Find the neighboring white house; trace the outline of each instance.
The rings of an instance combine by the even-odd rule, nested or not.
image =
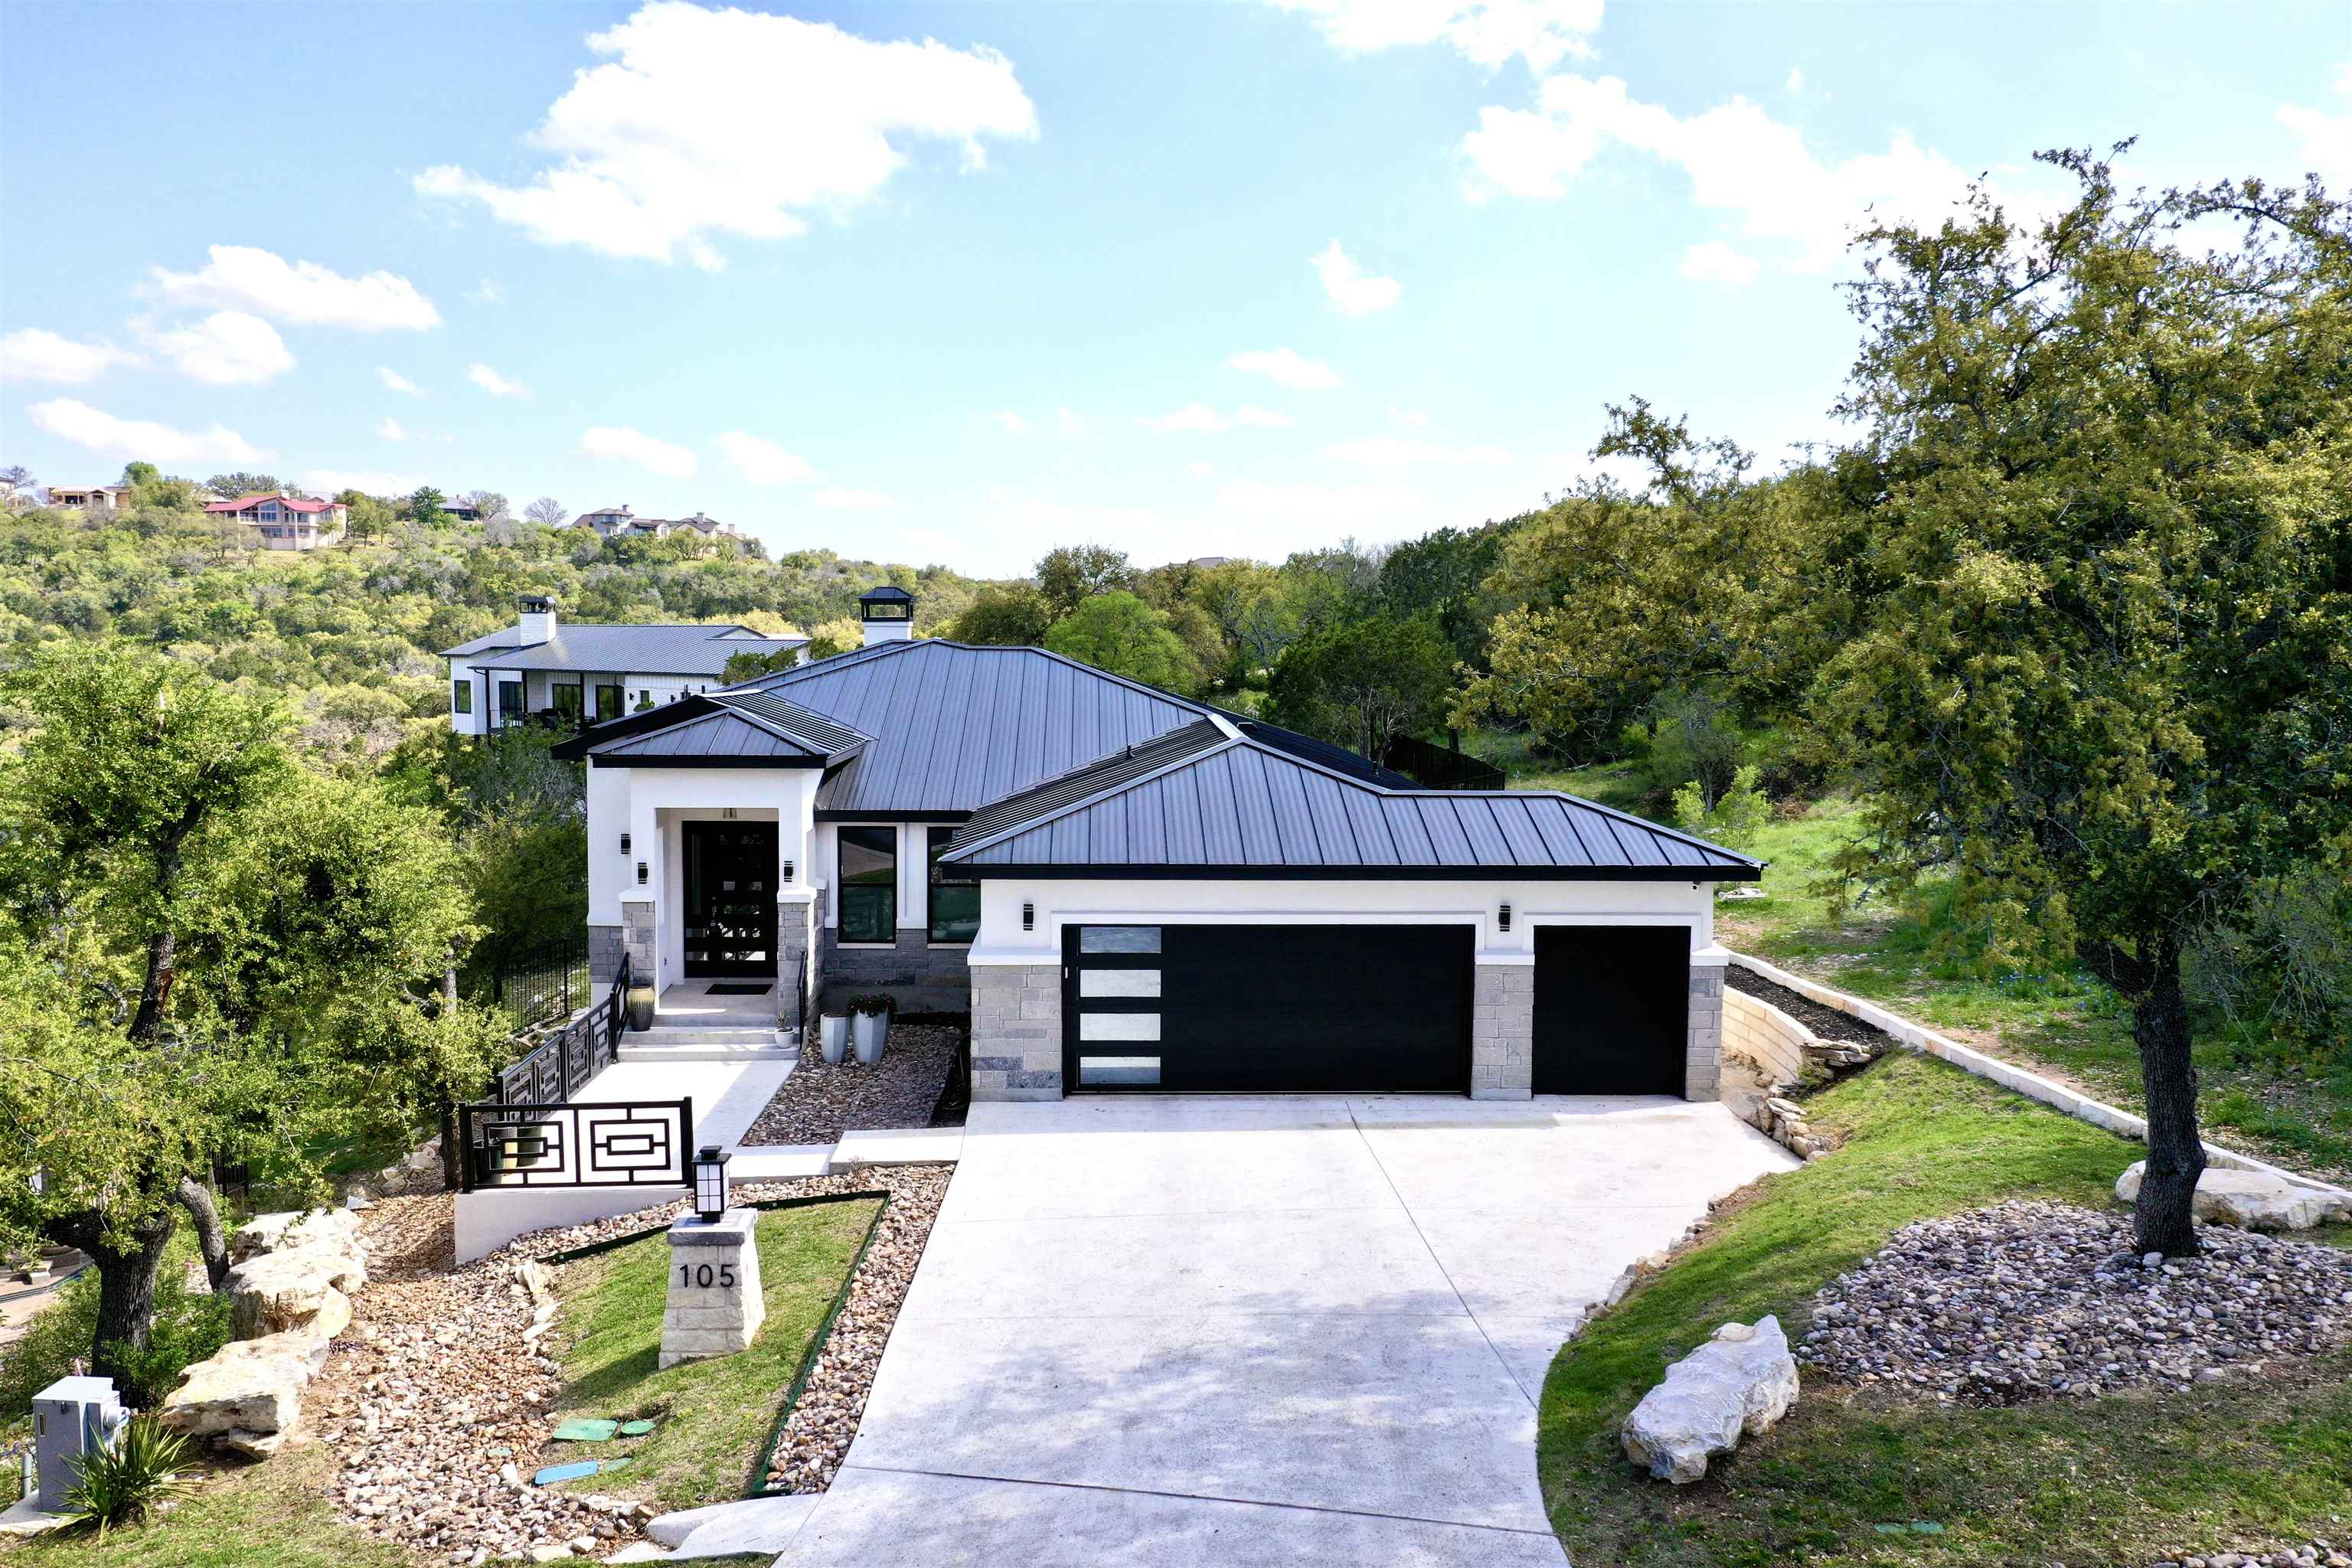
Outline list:
[[[533,595],[520,599],[517,625],[442,651],[449,662],[452,729],[471,736],[536,716],[574,725],[647,711],[691,694],[719,688],[727,660],[742,651],[764,655],[805,647],[805,638],[768,637],[740,625],[561,625],[553,599]]]
[[[692,531],[708,538],[723,537],[740,539],[745,536],[732,525],[711,519],[698,510],[693,516],[679,519],[639,518],[625,504],[584,512],[574,520],[574,526],[591,529],[602,537],[662,538],[679,531]]]
[[[307,551],[338,542],[344,535],[349,521],[348,507],[339,502],[281,493],[262,492],[209,504],[205,508],[208,514],[229,517],[254,528],[262,548],[273,550]]]
[[[867,647],[596,725],[556,750],[587,763],[591,968],[677,993],[772,982],[778,1026],[796,1029],[817,1003],[881,990],[909,1010],[969,1010],[974,1098],[1024,1099],[1120,1089],[1433,1091],[1519,1099],[1536,1091],[1717,1096],[1724,953],[1711,930],[1714,885],[1759,877],[1759,862],[1679,833],[1554,792],[1436,792],[1334,746],[1143,686],[1045,651],[911,638],[912,596],[893,586],[864,596]]]
[[[129,507],[131,491],[129,486],[68,487],[49,486],[46,488],[49,506],[60,509],[78,509],[92,514],[111,514]]]

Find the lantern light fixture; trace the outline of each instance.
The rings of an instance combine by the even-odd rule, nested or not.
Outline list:
[[[635,866],[636,880],[639,885],[646,885],[649,879],[648,865],[645,860],[638,860]]]
[[[796,864],[794,860],[788,858],[783,862],[782,870],[782,879],[784,883],[788,885],[793,883],[795,879]]]
[[[1034,931],[1034,902],[1024,901],[1022,905],[1022,930],[1026,931]]]
[[[719,1144],[703,1145],[694,1163],[695,1203],[698,1216],[706,1223],[717,1223],[727,1207],[729,1152]]]
[[[1511,907],[1507,901],[1498,907],[1498,930],[1507,933],[1510,929],[1511,920]]]
[[[627,855],[631,849],[632,841],[630,834],[625,832],[620,835],[619,842],[621,854]]]

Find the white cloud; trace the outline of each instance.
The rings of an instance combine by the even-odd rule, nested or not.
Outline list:
[[[1364,467],[1389,468],[1432,465],[1454,466],[1500,466],[1509,462],[1509,454],[1497,447],[1450,447],[1418,440],[1379,436],[1344,443],[1329,448],[1327,457]]]
[[[1391,422],[1416,427],[1425,427],[1429,423],[1429,416],[1423,411],[1391,405],[1388,410]]]
[[[1245,479],[1226,484],[1217,492],[1217,504],[1223,511],[1250,519],[1345,526],[1412,510],[1422,500],[1417,492],[1402,486],[1368,484],[1333,487],[1307,483],[1281,484]]]
[[[506,295],[503,286],[493,279],[485,277],[480,279],[477,288],[467,297],[476,302],[494,305],[505,302]]]
[[[1162,433],[1223,433],[1238,427],[1285,428],[1295,423],[1289,416],[1254,405],[1242,405],[1230,416],[1204,404],[1194,403],[1170,414],[1157,416],[1137,416],[1136,423],[1142,427]]]
[[[818,503],[828,508],[851,510],[882,510],[896,507],[897,501],[888,495],[871,490],[837,487],[832,487],[818,491],[814,498]]]
[[[348,489],[380,497],[397,497],[411,494],[428,481],[422,474],[411,472],[328,468],[311,468],[299,476],[301,486],[310,493],[328,499]]]
[[[1742,286],[1753,280],[1759,270],[1759,261],[1721,241],[1706,241],[1694,245],[1685,254],[1678,268],[1680,276],[1694,280],[1718,281]]]
[[[523,185],[504,185],[452,164],[425,169],[413,183],[420,194],[473,201],[545,245],[578,245],[606,255],[723,268],[718,237],[776,240],[803,232],[813,216],[838,216],[876,197],[921,141],[958,144],[965,170],[984,167],[983,137],[1034,139],[1037,115],[1004,55],[983,46],[962,51],[935,40],[876,43],[820,22],[660,0],[585,42],[604,61],[579,72],[529,139],[554,160]]]
[[[1188,471],[1198,477],[1207,477],[1214,474],[1215,468],[1213,463],[1204,460],[1194,460],[1187,464]]]
[[[592,427],[583,432],[578,444],[582,452],[595,458],[629,462],[667,477],[679,479],[691,478],[699,467],[694,454],[688,448],[652,437],[632,427]]]
[[[296,362],[275,330],[260,317],[238,311],[218,311],[198,321],[160,331],[134,322],[146,345],[191,379],[215,385],[262,383],[294,367]]]
[[[1741,235],[1787,245],[1786,266],[1817,271],[1837,262],[1853,230],[1874,217],[1933,224],[1950,215],[1969,182],[1967,172],[1897,132],[1885,153],[1859,154],[1835,165],[1824,164],[1808,149],[1800,132],[1741,97],[1687,118],[1632,99],[1622,79],[1560,75],[1542,82],[1534,110],[1483,109],[1478,130],[1466,134],[1462,148],[1473,170],[1465,191],[1475,201],[1504,194],[1540,200],[1557,199],[1606,147],[1618,143],[1680,168],[1689,178],[1697,205],[1732,215]],[[2029,205],[2011,198],[2012,212]]]
[[[2344,113],[2330,115],[2325,110],[2282,103],[2275,112],[2276,121],[2296,134],[2299,143],[2296,154],[2303,170],[2317,173],[2331,190],[2339,191],[2352,184],[2352,103]],[[2352,100],[2352,63],[2342,67],[2332,86],[2339,99]]]
[[[400,442],[408,439],[409,434],[396,418],[388,416],[375,426],[376,435],[388,441]]]
[[[45,329],[30,328],[11,331],[0,337],[0,379],[40,381],[76,384],[95,380],[112,365],[137,363],[137,356],[103,341],[79,342]]]
[[[1792,68],[1786,80],[1785,87],[1786,91],[1792,95],[1800,95],[1804,91],[1805,80],[1801,68]]]
[[[1055,411],[1057,434],[1068,438],[1078,438],[1089,434],[1091,427],[1087,419],[1077,412],[1066,406],[1057,406]]]
[[[1265,376],[1281,385],[1296,390],[1320,390],[1340,385],[1341,377],[1325,363],[1302,356],[1286,347],[1265,351],[1251,351],[1234,353],[1224,362],[1225,367]]]
[[[529,401],[531,395],[528,388],[521,383],[505,376],[488,364],[477,362],[470,365],[467,372],[467,379],[487,393],[497,397]]]
[[[186,432],[158,422],[119,418],[75,399],[61,398],[31,405],[26,412],[35,427],[96,452],[163,464],[195,463],[213,461],[238,464],[267,462],[272,455],[251,445],[236,433],[217,425],[204,432]]]
[[[1016,411],[1006,409],[998,411],[993,417],[1000,427],[1006,434],[1018,436],[1029,433],[1032,426]]]
[[[1330,44],[1348,53],[1366,53],[1393,47],[1425,45],[1444,40],[1474,62],[1492,69],[1520,55],[1533,70],[1547,70],[1569,55],[1585,58],[1592,52],[1586,37],[1598,29],[1603,12],[1602,0],[1273,0],[1282,9],[1307,12]]]
[[[1056,502],[995,490],[990,498],[1002,510],[1019,521],[1068,530],[1100,530],[1115,533],[1154,530],[1160,521],[1157,513],[1147,508]]]
[[[729,431],[713,438],[740,475],[752,484],[770,488],[815,479],[817,471],[803,458],[766,439],[739,431]]]
[[[407,279],[381,270],[349,279],[310,260],[289,262],[269,251],[251,247],[212,246],[207,265],[194,273],[180,274],[154,268],[153,291],[173,303],[240,310],[289,323],[338,327],[364,331],[429,329],[442,321],[435,306]]]
[[[1329,302],[1341,314],[1354,319],[1391,309],[1401,299],[1402,286],[1394,278],[1367,276],[1345,252],[1336,238],[1322,251],[1308,259],[1319,275]]]
[[[383,384],[391,390],[408,395],[421,398],[425,395],[422,388],[397,372],[389,367],[378,366],[377,374]]]

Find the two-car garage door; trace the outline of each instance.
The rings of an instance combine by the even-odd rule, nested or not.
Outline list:
[[[1072,1089],[1361,1092],[1468,1090],[1475,932],[1466,925],[1084,925],[1066,930],[1063,994],[1065,1086]],[[1536,931],[1534,1087],[1537,1093],[1681,1093],[1688,933],[1681,927],[1542,927]]]

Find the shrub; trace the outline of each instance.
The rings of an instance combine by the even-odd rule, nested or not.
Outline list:
[[[144,1521],[156,1509],[190,1493],[193,1483],[181,1473],[189,1463],[190,1443],[186,1436],[166,1430],[152,1415],[132,1418],[113,1447],[92,1450],[76,1466],[78,1479],[66,1494],[66,1512],[75,1516],[79,1524],[95,1528],[101,1540],[109,1527]]]
[[[22,1337],[0,1352],[0,1422],[25,1415],[41,1388],[73,1373],[73,1362],[93,1354],[99,1304],[97,1274],[90,1269],[60,1287],[56,1301],[33,1318]],[[230,1337],[227,1298],[189,1289],[184,1276],[195,1253],[183,1232],[171,1245],[156,1289],[154,1327],[148,1345],[131,1356],[139,1380],[157,1388],[172,1388],[184,1367],[212,1356]]]
[[[877,993],[854,995],[847,1000],[847,1010],[853,1014],[876,1015],[891,1013],[895,1008],[895,999],[888,994]]]
[[[1710,808],[1703,800],[1700,781],[1695,780],[1673,791],[1675,821],[1686,830],[1734,848],[1752,839],[1769,817],[1769,802],[1758,785],[1759,765],[1749,763],[1738,767],[1727,786]]]

